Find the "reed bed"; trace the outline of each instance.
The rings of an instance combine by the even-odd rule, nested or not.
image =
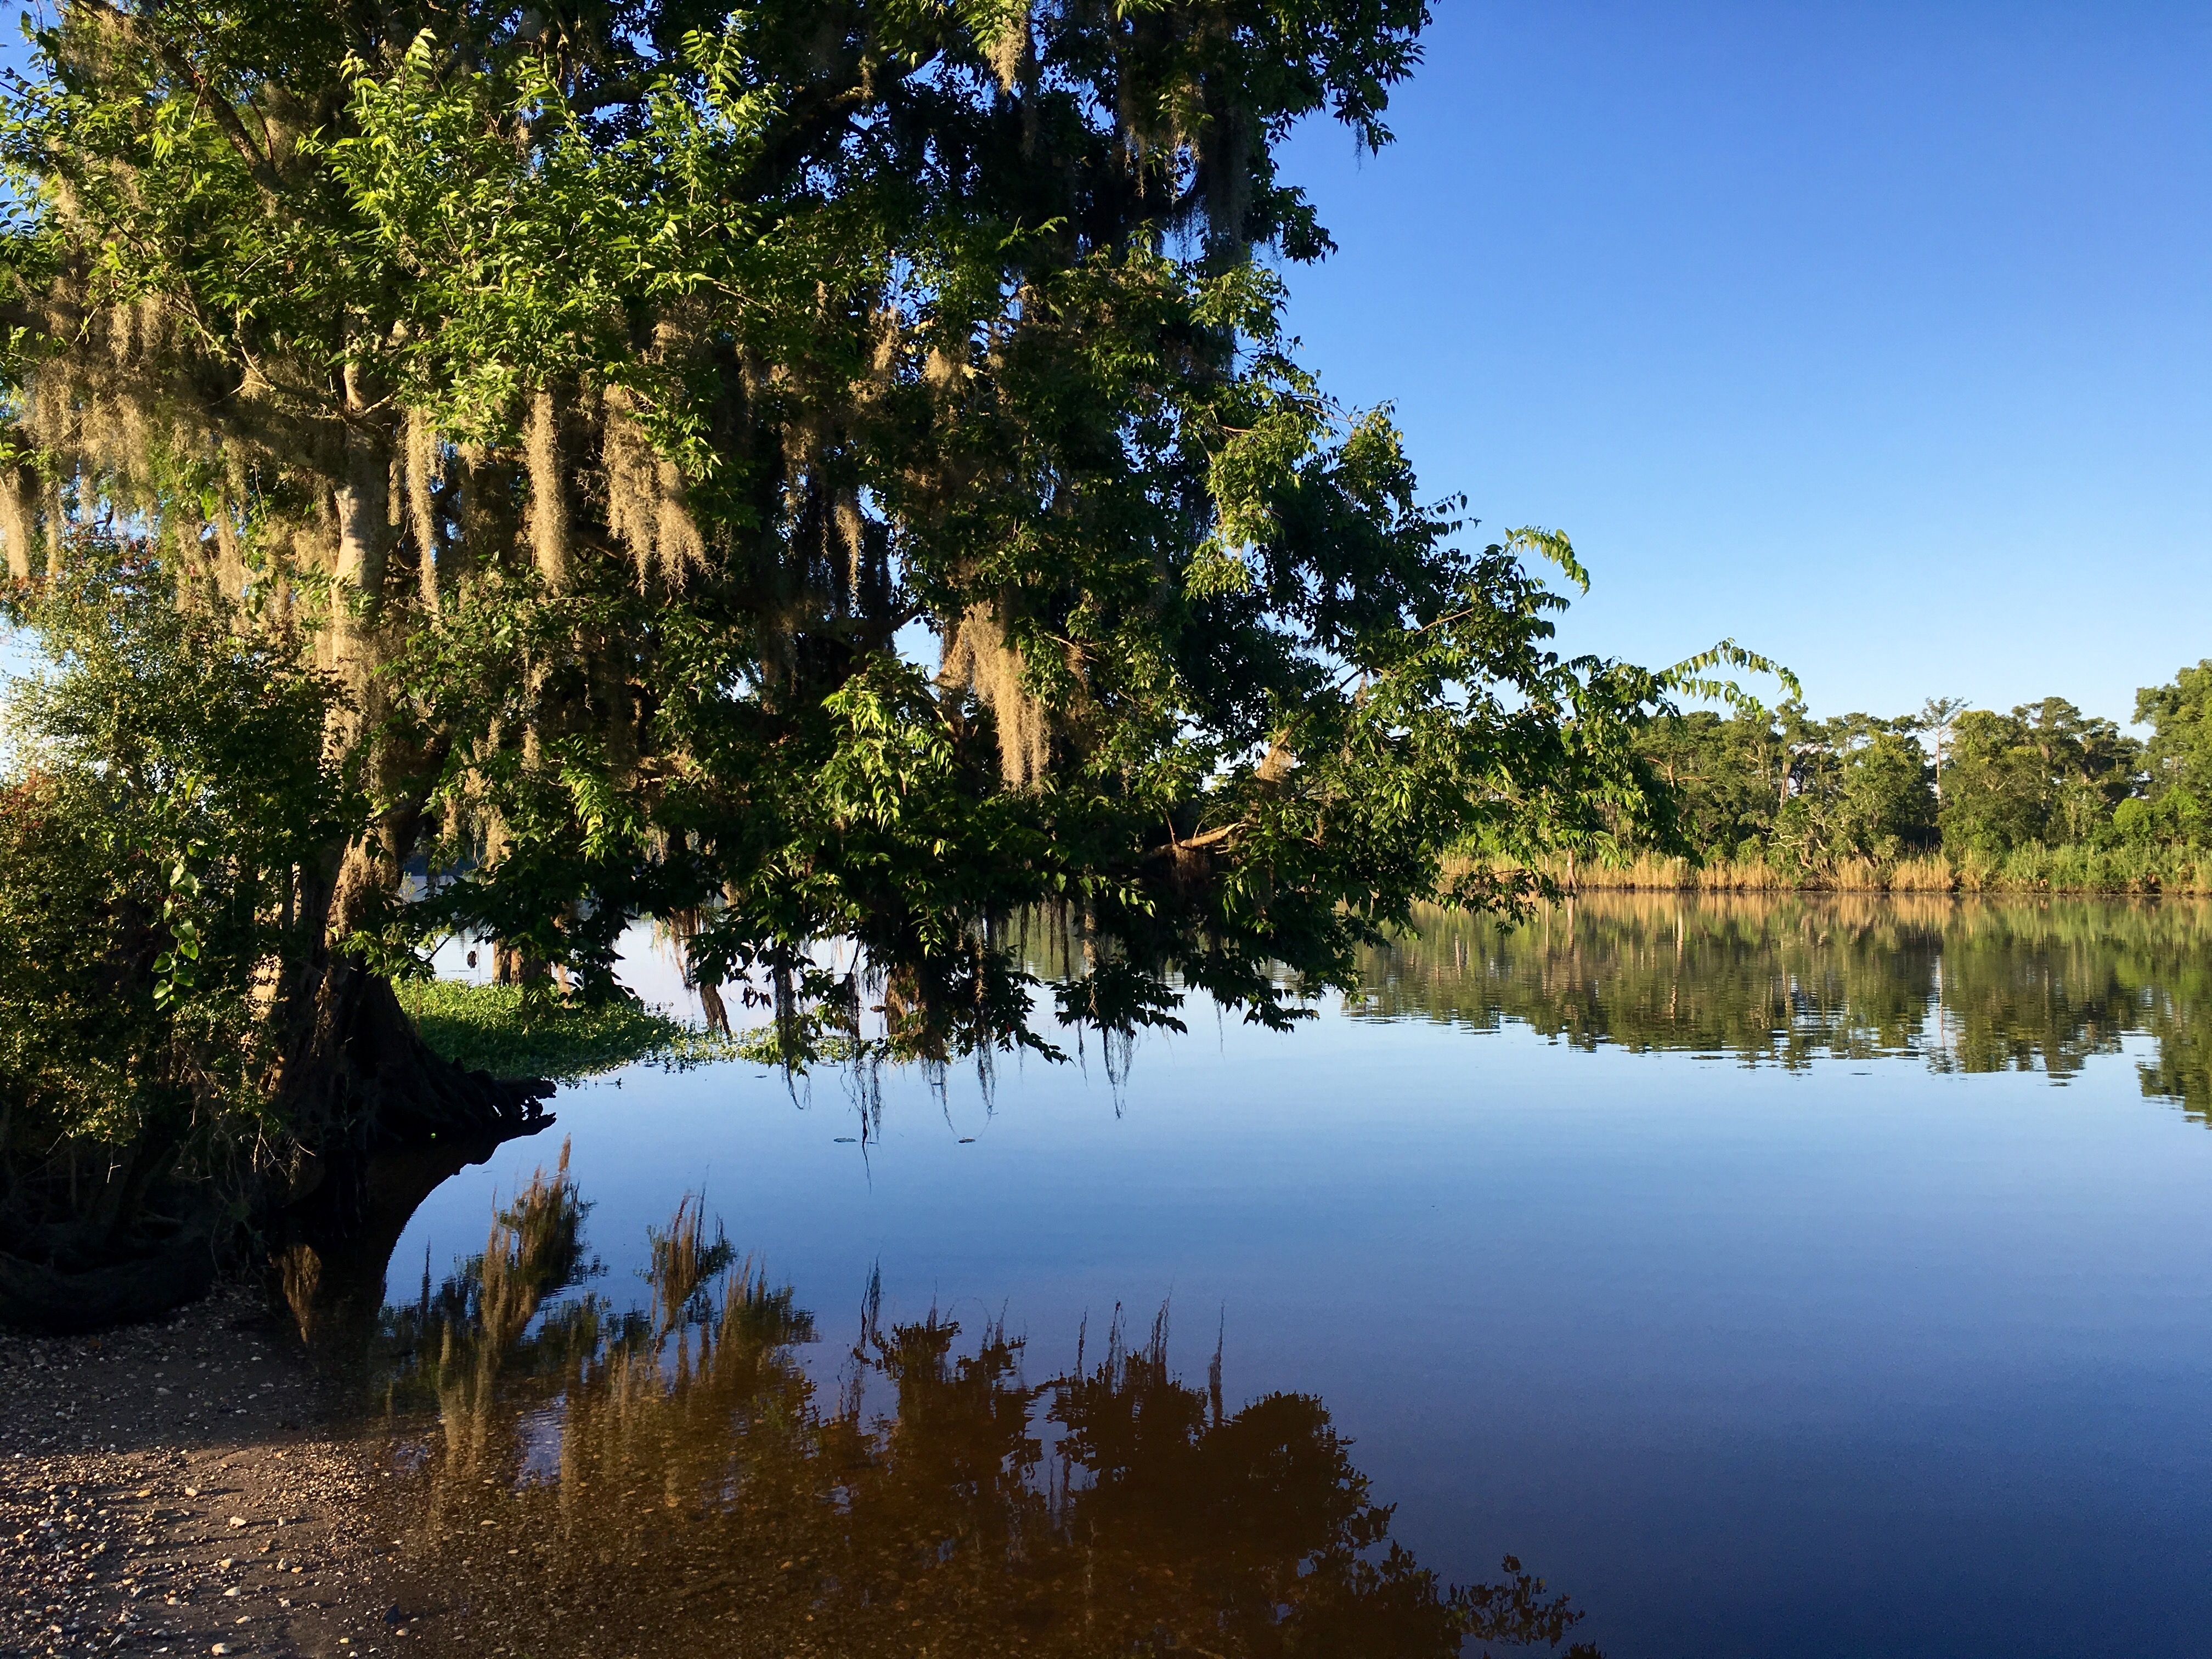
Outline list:
[[[1718,858],[1706,860],[1639,854],[1625,859],[1589,860],[1549,860],[1537,867],[1565,891],[1596,890],[1725,893],[1768,893],[1809,891],[1942,894],[2048,893],[2212,896],[2212,855],[2191,849],[2028,845],[1994,859],[1929,854],[1892,860],[1847,858],[1817,867],[1790,867],[1765,860]],[[1503,860],[1471,855],[1455,867],[1506,867]]]

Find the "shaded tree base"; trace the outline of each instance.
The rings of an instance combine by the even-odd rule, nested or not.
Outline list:
[[[162,1235],[142,1239],[132,1255],[76,1271],[0,1252],[0,1324],[49,1334],[76,1334],[153,1319],[204,1296],[218,1277],[228,1219],[220,1206],[204,1203],[198,1212]]]
[[[347,1146],[357,1151],[426,1143],[445,1133],[519,1133],[544,1125],[545,1099],[554,1092],[555,1083],[544,1078],[503,1079],[447,1060],[429,1048],[401,1005],[389,981],[347,962],[334,963],[311,1006],[313,1017],[298,1050],[288,1062],[278,1102],[283,1120],[310,1137],[313,1151],[325,1158]]]
[[[339,1043],[322,1047],[303,1097],[313,1103],[308,1115],[340,1127],[315,1152],[310,1178],[295,1182],[286,1202],[265,1217],[264,1243],[271,1280],[312,1346],[343,1350],[350,1336],[372,1329],[380,1310],[390,1255],[416,1208],[438,1186],[465,1165],[484,1162],[506,1140],[540,1132],[554,1121],[544,1104],[556,1085],[546,1079],[502,1079],[456,1064],[429,1049],[386,979],[341,966],[330,989],[343,1035]]]
[[[35,1230],[9,1240],[27,1255],[0,1251],[0,1324],[49,1334],[76,1334],[152,1319],[205,1295],[223,1270],[264,1252],[303,1328],[375,1317],[390,1253],[416,1206],[444,1179],[515,1136],[536,1133],[554,1121],[544,1103],[555,1087],[547,1079],[501,1079],[447,1061],[426,1046],[384,979],[341,964],[327,986],[320,1031],[287,1078],[286,1121],[325,1126],[283,1193],[265,1194],[252,1234],[213,1187],[172,1189],[170,1208],[183,1207],[182,1222],[150,1216],[113,1248],[88,1253],[72,1225]]]

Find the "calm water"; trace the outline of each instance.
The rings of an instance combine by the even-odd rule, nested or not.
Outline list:
[[[417,1210],[395,1253],[372,1359],[396,1459],[391,1522],[404,1558],[447,1577],[490,1653],[1449,1652],[1442,1584],[1496,1584],[1509,1552],[1588,1615],[1569,1637],[1626,1656],[2186,1654],[2212,1650],[2212,916],[2203,908],[1621,898],[1585,901],[1510,932],[1461,918],[1369,964],[1372,998],[1283,1037],[1198,1016],[1188,1037],[1144,1043],[1120,1090],[1097,1067],[1006,1066],[988,1097],[973,1076],[885,1079],[874,1111],[835,1073],[799,1086],[740,1065],[564,1090],[556,1128],[455,1176]],[[689,1302],[683,1250],[653,1249],[688,1192],[750,1268]],[[642,941],[633,967],[648,997],[676,991]],[[496,1206],[514,1223],[475,1267]],[[1477,1591],[1463,1614],[1513,1622]]]

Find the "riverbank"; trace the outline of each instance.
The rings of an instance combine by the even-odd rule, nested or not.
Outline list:
[[[2171,849],[2027,847],[1998,859],[1953,860],[1942,854],[1896,860],[1843,859],[1816,869],[1785,868],[1762,860],[1715,859],[1705,861],[1644,855],[1623,862],[1553,860],[1540,867],[1565,891],[1606,890],[1737,893],[1837,892],[2008,896],[2039,896],[2093,897],[2212,896],[2212,855]]]
[[[82,1338],[0,1334],[0,1658],[116,1653],[284,1656],[315,1659],[399,1650],[410,1608],[389,1621],[382,1552],[363,1521],[374,1479],[358,1435],[328,1426],[304,1355],[256,1288],[232,1285],[161,1321]]]

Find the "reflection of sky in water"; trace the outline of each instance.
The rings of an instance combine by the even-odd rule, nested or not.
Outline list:
[[[482,1245],[489,1208],[571,1135],[604,1294],[641,1299],[645,1231],[702,1185],[739,1250],[762,1252],[821,1326],[807,1363],[831,1373],[848,1346],[871,1266],[882,1264],[886,1322],[938,1306],[973,1329],[1003,1313],[1041,1373],[1068,1366],[1085,1316],[1094,1340],[1118,1302],[1139,1330],[1171,1299],[1176,1363],[1199,1376],[1222,1329],[1231,1402],[1277,1389],[1321,1395],[1420,1560],[1454,1579],[1483,1576],[1510,1547],[1592,1611],[1581,1635],[1624,1654],[2183,1652],[2212,1622],[2211,1132],[2137,1089],[2140,1038],[2089,1058],[2069,1090],[2033,1073],[1936,1074],[1921,1058],[1853,1059],[1790,1072],[1683,1054],[1580,1053],[1510,1025],[1490,1034],[1327,1014],[1289,1038],[1197,1015],[1187,1037],[1146,1040],[1118,1102],[1099,1069],[1006,1061],[988,1104],[971,1073],[954,1072],[940,1101],[912,1075],[885,1079],[881,1133],[862,1146],[848,1082],[832,1070],[797,1085],[741,1065],[676,1075],[639,1070],[561,1094],[556,1129],[463,1173],[423,1206],[393,1257],[394,1293],[411,1296],[427,1245],[436,1273]],[[673,963],[642,952],[630,977],[649,1002],[678,1000]]]

